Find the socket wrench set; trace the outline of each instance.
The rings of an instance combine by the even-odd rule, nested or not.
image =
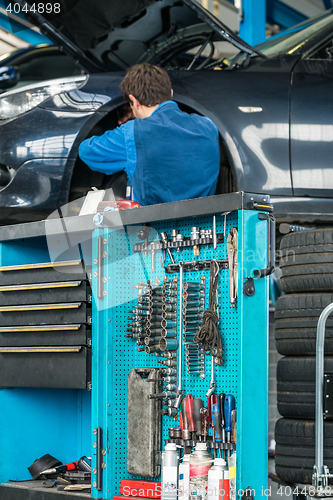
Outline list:
[[[268,228],[257,215],[261,215],[255,207],[191,217],[148,221],[144,225],[132,224],[95,230],[93,245],[94,270],[93,286],[100,296],[93,320],[93,351],[104,371],[104,376],[95,378],[91,395],[104,395],[104,407],[93,416],[93,426],[102,433],[101,446],[106,452],[96,465],[92,493],[95,498],[119,498],[120,481],[161,481],[160,496],[166,500],[186,499],[198,497],[220,500],[235,499],[239,490],[266,484],[266,474],[259,472],[249,458],[255,444],[254,454],[264,470],[267,453],[267,329],[268,305],[267,269],[273,266],[269,261]],[[209,475],[224,484],[222,496],[213,496],[209,490]]]

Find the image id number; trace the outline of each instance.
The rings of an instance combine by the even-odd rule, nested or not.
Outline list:
[[[55,13],[56,14],[61,14],[61,7],[60,3],[52,3],[50,2],[45,4],[36,2],[30,5],[26,3],[22,4],[16,3],[13,4],[11,3],[7,6],[6,11],[10,13],[18,14],[21,12],[25,13],[32,12],[42,14],[46,13],[47,14]]]

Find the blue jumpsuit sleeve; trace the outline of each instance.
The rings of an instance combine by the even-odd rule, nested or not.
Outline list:
[[[215,130],[218,137],[219,137],[219,132],[215,124],[210,118],[206,117],[203,117],[201,118],[207,121],[212,124]]]
[[[94,136],[82,142],[79,148],[79,157],[93,170],[99,171],[109,175],[122,170],[127,170],[127,160],[128,162],[125,140],[124,125],[113,130],[107,131],[101,136]]]

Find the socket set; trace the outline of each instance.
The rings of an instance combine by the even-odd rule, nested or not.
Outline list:
[[[136,243],[134,246],[134,252],[152,252],[160,250],[177,249],[177,253],[183,248],[193,247],[193,256],[199,256],[199,245],[213,245],[215,240],[213,231],[210,229],[201,229],[196,226],[192,226],[190,236],[186,237],[176,229],[171,229],[171,240],[169,240],[165,232],[161,233],[161,241],[148,242],[147,238],[143,243]],[[224,233],[219,233],[215,235],[217,244],[224,242]]]
[[[178,295],[177,286],[177,278],[170,283],[167,278],[161,286],[153,286],[150,280],[145,284],[141,282],[136,286],[139,290],[138,295],[138,301],[135,307],[128,312],[133,315],[128,317],[127,332],[126,337],[136,339],[136,344],[139,346],[138,351],[143,351],[147,354],[168,351],[175,351],[178,346],[176,335],[177,319],[177,299]]]
[[[195,337],[201,327],[203,315],[205,308],[205,277],[202,277],[200,283],[192,282],[184,282],[182,291],[183,301],[182,303],[183,307],[182,313],[183,319],[183,339],[186,351],[186,359],[187,373],[188,375],[195,374],[199,375],[201,379],[205,378],[205,354],[202,345],[195,342]]]

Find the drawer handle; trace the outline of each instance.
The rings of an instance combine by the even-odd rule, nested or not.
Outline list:
[[[32,305],[12,306],[4,306],[0,307],[0,312],[12,312],[19,311],[17,312],[26,311],[33,311],[46,310],[69,309],[77,309],[83,304],[81,303],[63,303],[59,304]]]
[[[25,347],[12,347],[0,348],[0,353],[56,353],[68,353],[79,352],[83,348],[79,346],[77,347],[35,347],[31,348]]]
[[[12,266],[4,266],[0,267],[0,272],[9,271],[37,269],[56,267],[74,266],[79,265],[84,263],[80,260],[73,260],[73,261],[51,262],[41,263],[27,264]]]
[[[20,285],[0,286],[0,292],[20,291],[33,290],[45,289],[54,288],[61,288],[76,287],[80,285],[83,281],[70,281],[66,282],[44,283],[28,284]]]
[[[72,325],[50,325],[24,326],[16,327],[18,326],[0,327],[0,333],[28,332],[49,331],[77,331],[82,326],[79,324]]]

